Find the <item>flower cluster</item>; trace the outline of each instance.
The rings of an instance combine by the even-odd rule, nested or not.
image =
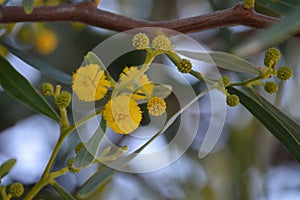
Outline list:
[[[268,94],[273,94],[277,92],[279,88],[278,84],[276,82],[272,81],[261,82],[261,80],[266,79],[268,79],[273,76],[277,77],[280,81],[285,81],[291,78],[292,74],[292,69],[288,66],[283,66],[281,67],[277,70],[276,68],[278,64],[279,60],[281,56],[279,50],[273,47],[268,49],[265,53],[264,62],[265,67],[259,67],[260,74],[256,77],[252,79],[239,83],[235,83],[231,85],[236,85],[249,87],[253,85],[263,86],[265,92],[270,93]],[[226,101],[229,106],[236,106],[239,102],[239,97],[235,95],[234,96],[229,94],[228,93],[226,89],[230,85],[230,78],[225,76],[224,75],[220,81],[223,85],[224,86],[222,91],[226,94]]]
[[[59,85],[57,85],[54,91],[54,87],[51,83],[45,82],[40,86],[40,90],[43,95],[46,96],[52,96],[54,97],[54,101],[56,105],[58,108],[63,109],[67,108],[71,102],[71,96],[70,92],[66,91],[65,90],[61,91],[61,86]]]
[[[281,55],[279,50],[273,47],[268,49],[265,53],[264,62],[265,67],[261,70],[261,75],[262,79],[271,77],[272,75],[276,77],[281,81],[285,81],[291,78],[292,74],[292,69],[288,66],[283,66],[277,70],[276,68],[280,59]],[[263,84],[265,92],[272,94],[276,92],[278,92],[277,91],[279,87],[277,83],[272,81],[268,81]]]
[[[157,36],[153,38],[153,39],[151,42],[151,47],[155,50],[162,50],[171,51],[173,50],[173,46],[171,42],[168,37],[162,34],[161,34]],[[144,33],[139,33],[135,35],[134,34],[132,41],[132,45],[138,50],[142,50],[150,48],[150,40],[148,36]]]
[[[156,116],[162,115],[166,109],[166,105],[163,99],[159,101],[152,101],[153,97],[154,84],[149,79],[143,70],[137,66],[125,67],[119,77],[118,82],[114,83],[111,82],[112,78],[103,70],[101,70],[99,65],[95,64],[89,64],[89,65],[81,67],[73,74],[72,89],[79,99],[86,102],[91,102],[103,99],[106,95],[108,97],[102,113],[108,127],[112,129],[115,133],[124,134],[128,134],[136,130],[142,121],[142,112],[138,103],[141,101],[148,101],[153,103],[148,107],[149,111],[149,114]],[[140,33],[134,36],[133,43],[138,49],[146,48],[147,41],[142,33]],[[108,93],[109,89],[113,92]]]

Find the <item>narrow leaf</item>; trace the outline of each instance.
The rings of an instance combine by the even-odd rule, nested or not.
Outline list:
[[[60,185],[55,181],[54,180],[51,184],[53,187],[64,200],[77,200],[68,192]]]
[[[33,10],[34,6],[34,0],[23,0],[22,3],[24,10],[26,14],[31,14]]]
[[[60,83],[65,83],[63,84],[71,85],[72,83],[72,79],[71,75],[65,73],[57,69],[42,61],[23,51],[17,49],[5,42],[2,42],[2,46],[3,45],[13,54],[22,60],[26,63],[33,67],[39,71],[44,75]]]
[[[299,11],[300,9],[299,1],[297,0],[256,0],[255,3],[255,10],[257,10],[257,5],[259,6],[263,6],[266,8],[271,9],[275,11],[284,15],[288,14],[291,10],[296,9]],[[269,14],[264,12],[263,12],[263,14]]]
[[[255,65],[248,61],[242,58],[232,54],[224,52],[219,51],[203,52],[194,52],[179,50],[177,50],[178,53],[190,58],[198,60],[212,64],[224,69],[231,70],[229,71],[241,72],[246,73],[259,74],[259,70],[258,69]]]
[[[272,26],[266,30],[260,32],[252,37],[243,44],[237,47],[234,51],[237,55],[242,56],[247,56],[261,51],[270,46],[273,46],[281,43],[291,37],[295,34],[299,32],[300,28],[300,13],[299,11],[295,11],[290,14],[286,17],[284,18],[278,23]]]
[[[60,117],[58,115],[54,110],[49,104],[25,78],[17,71],[14,68],[8,61],[1,56],[0,57],[0,84],[6,92],[7,93],[11,96],[19,100],[34,110],[47,116],[57,121],[60,121]]]
[[[4,6],[11,0],[4,0],[2,3],[3,7]]]
[[[84,146],[84,148],[78,152],[73,163],[74,168],[79,168],[87,166],[93,162],[97,157],[101,141],[105,133],[106,128],[105,121],[102,117],[100,124],[100,125],[91,138],[88,140]]]
[[[300,126],[281,111],[270,103],[257,93],[252,90],[252,95],[253,93],[254,98],[250,97],[242,92],[232,87],[229,87],[228,90],[229,93],[238,95],[242,104],[271,132],[288,150],[300,163],[300,136],[299,129],[300,131]]]
[[[9,159],[0,166],[0,181],[1,179],[2,178],[9,173],[9,172],[15,164],[16,163],[16,159]]]
[[[96,173],[81,187],[76,195],[79,198],[86,198],[88,197],[100,188],[104,186],[111,178],[112,176],[118,172],[117,169],[121,169],[127,165],[131,160],[135,158],[136,154],[140,152],[156,138],[167,130],[174,122],[180,115],[182,113],[190,106],[197,101],[202,97],[208,93],[213,88],[209,88],[199,94],[194,98],[186,105],[181,109],[174,114],[166,123],[163,128],[159,131],[150,139],[143,145],[132,154],[122,157],[117,160],[113,162],[112,166],[115,168],[111,168],[107,166],[104,166],[102,170]]]

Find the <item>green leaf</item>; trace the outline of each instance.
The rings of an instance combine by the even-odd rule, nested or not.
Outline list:
[[[255,9],[257,12],[257,5],[258,7],[262,6],[266,8],[267,9],[272,10],[281,14],[284,15],[288,14],[291,10],[296,9],[299,11],[300,9],[299,1],[295,0],[256,0],[255,3]],[[264,12],[263,12],[263,14],[269,14]]]
[[[217,51],[203,52],[193,52],[180,50],[176,50],[178,53],[190,58],[198,60],[212,64],[224,69],[231,70],[229,71],[241,72],[246,73],[259,74],[259,70],[258,69],[255,65],[248,61],[242,58],[235,55],[224,52]]]
[[[250,97],[238,90],[232,87],[228,87],[228,91],[229,93],[238,95],[242,104],[271,132],[288,150],[300,163],[300,126],[285,114],[276,107],[274,106],[261,96],[253,90],[249,90],[254,97]]]
[[[33,67],[39,71],[44,75],[60,83],[65,83],[63,84],[71,85],[72,83],[72,79],[71,75],[65,73],[59,70],[40,60],[27,53],[24,51],[19,50],[15,48],[9,44],[5,42],[2,42],[2,46],[3,45],[13,54],[22,60],[26,63]]]
[[[84,199],[89,197],[90,196],[100,188],[104,186],[111,178],[112,176],[118,172],[116,169],[111,168],[107,166],[103,166],[102,170],[99,171],[94,174],[79,190],[76,195],[77,198],[80,199]],[[125,166],[129,161],[124,160],[121,158],[114,162],[119,162],[119,165],[120,167],[124,165]],[[120,159],[124,162],[122,163],[121,161],[120,163]]]
[[[24,10],[26,14],[31,14],[33,10],[34,6],[34,0],[23,0],[22,3]]]
[[[3,7],[4,6],[11,0],[4,0],[2,3]]]
[[[202,97],[208,93],[214,87],[207,89],[199,94],[194,98],[186,105],[181,109],[174,114],[166,123],[162,128],[160,131],[159,131],[143,145],[134,152],[134,153],[120,158],[114,162],[113,163],[114,168],[111,168],[107,166],[103,166],[102,170],[96,173],[89,179],[86,182],[79,190],[76,195],[79,199],[82,198],[86,198],[88,197],[100,188],[104,186],[110,179],[112,176],[118,172],[117,169],[121,169],[127,165],[131,160],[135,158],[136,154],[140,152],[156,138],[167,130],[174,122],[180,115],[183,112],[190,106],[197,101]]]
[[[7,60],[0,56],[0,84],[6,92],[11,96],[19,100],[34,110],[47,116],[59,122],[60,118],[59,116],[49,104],[25,78],[17,71],[14,68]]]
[[[53,186],[53,187],[59,194],[64,200],[77,200],[68,192],[60,185],[55,181],[50,184]]]
[[[1,184],[1,179],[6,175],[8,174],[11,169],[15,164],[16,163],[16,159],[9,159],[0,166],[0,182]]]
[[[294,35],[299,32],[300,28],[300,11],[295,11],[297,12],[293,12],[286,17],[284,18],[278,23],[272,26],[266,30],[260,32],[252,37],[243,44],[234,49],[234,53],[242,57],[251,55],[261,51],[268,47],[276,45],[281,43]]]
[[[101,142],[102,139],[105,133],[106,127],[105,121],[102,117],[100,124],[100,125],[93,135],[86,143],[82,149],[78,152],[73,163],[73,167],[76,168],[80,168],[85,167],[91,164],[97,157],[97,156]]]

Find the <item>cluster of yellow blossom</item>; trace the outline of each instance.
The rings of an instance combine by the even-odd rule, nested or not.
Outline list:
[[[152,97],[154,86],[154,84],[150,82],[148,77],[145,73],[141,73],[141,70],[137,66],[125,67],[122,73],[120,74],[118,83],[113,86],[104,71],[98,64],[90,64],[82,67],[80,67],[73,75],[72,89],[80,100],[87,102],[93,102],[102,99],[107,93],[109,89],[113,90],[116,88],[121,91],[114,91],[112,92],[108,101],[104,107],[103,116],[106,121],[107,126],[117,133],[122,134],[128,134],[137,129],[142,119],[142,112],[137,102],[137,101],[146,99],[150,102],[152,102],[151,107],[149,107],[149,113],[157,116],[161,115],[165,112],[166,106],[165,101],[159,97]],[[154,105],[155,103],[162,104],[162,106]],[[150,101],[154,98],[160,101]],[[162,107],[165,109],[160,109],[158,113],[157,109]]]

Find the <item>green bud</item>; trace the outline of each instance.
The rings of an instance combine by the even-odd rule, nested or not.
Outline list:
[[[224,87],[226,87],[230,85],[231,81],[229,76],[222,76],[221,79]]]
[[[270,66],[274,68],[277,66],[279,60],[281,55],[279,50],[273,47],[271,48],[270,48],[265,52],[264,63],[265,66],[270,67]]]
[[[10,194],[14,197],[20,197],[24,192],[24,188],[22,184],[18,182],[11,184],[9,188],[9,194]]]
[[[69,105],[71,101],[71,94],[67,91],[62,91],[59,95],[55,97],[55,103],[58,107],[59,108],[67,108]]]
[[[276,92],[277,92],[278,88],[278,85],[274,82],[268,81],[270,82],[266,82],[264,86],[265,91],[268,93],[272,94]]]
[[[290,79],[292,75],[292,71],[291,67],[287,66],[282,66],[279,70],[278,68],[277,75],[277,76],[279,79],[284,81]]]
[[[54,88],[52,84],[50,83],[44,82],[46,83],[44,83],[40,86],[40,90],[43,95],[45,96],[49,96],[53,94]]]
[[[238,96],[234,94],[232,95],[228,95],[226,98],[226,102],[228,106],[233,107],[237,106],[238,105],[240,100]]]
[[[177,67],[180,72],[183,73],[189,73],[192,69],[192,65],[190,61],[186,59],[181,59],[181,60],[178,64],[177,62]]]

